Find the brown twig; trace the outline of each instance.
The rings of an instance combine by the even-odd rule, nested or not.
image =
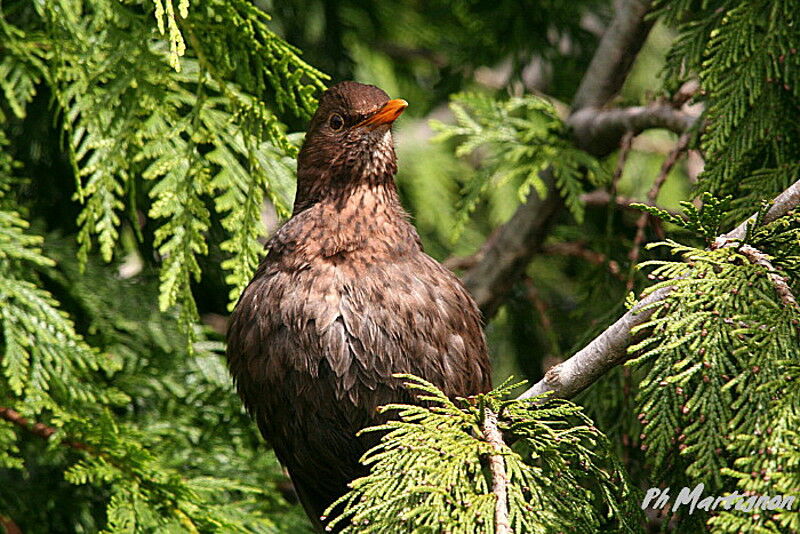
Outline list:
[[[518,398],[528,398],[552,391],[559,397],[570,398],[593,383],[609,370],[627,359],[627,348],[632,340],[631,329],[646,322],[655,310],[656,304],[666,298],[672,291],[672,286],[666,286],[653,291],[585,347],[570,358],[548,370],[544,378],[535,384]],[[775,199],[763,219],[764,224],[769,223],[800,206],[800,179]],[[718,238],[712,248],[730,246],[745,237],[747,226],[757,219],[755,214],[732,231]]]
[[[671,102],[674,107],[679,108],[688,103],[700,90],[700,84],[699,80],[695,79],[694,80],[690,80],[684,83],[672,97]]]
[[[494,529],[495,534],[512,534],[509,519],[507,486],[509,481],[506,471],[505,461],[503,457],[504,444],[502,435],[497,425],[497,419],[495,414],[486,407],[482,430],[484,438],[491,446],[494,452],[489,457],[489,465],[492,481],[492,491],[496,498],[495,506]]]
[[[550,343],[551,358],[560,358],[560,350],[557,336],[552,327],[552,322],[548,314],[547,304],[541,297],[538,290],[535,285],[532,278],[527,275],[524,279],[524,283],[526,291],[526,297],[536,312],[539,318],[539,322],[546,335],[549,345]]]
[[[629,154],[632,148],[633,140],[635,136],[633,131],[627,131],[623,136],[620,141],[618,157],[613,175],[609,192],[609,198],[614,198],[616,204],[617,200],[618,184],[623,174],[625,165]]]
[[[580,198],[583,203],[588,206],[604,206],[610,203],[612,195],[607,191],[600,189],[582,194]],[[631,204],[642,204],[653,207],[657,207],[668,212],[673,215],[682,216],[679,212],[672,210],[666,209],[646,200],[638,200],[630,197],[620,196],[618,194],[614,200],[617,207],[628,210],[636,210],[637,214],[641,212],[637,208],[633,208]]]
[[[780,299],[785,306],[792,307],[797,307],[797,301],[792,292],[787,279],[778,272],[769,260],[769,256],[754,247],[750,245],[743,245],[738,250],[752,263],[760,266],[766,269],[768,278],[773,285]]]
[[[546,254],[568,256],[580,258],[594,265],[606,265],[611,274],[621,280],[625,280],[621,273],[619,264],[614,260],[610,260],[603,254],[587,248],[585,243],[581,242],[561,242],[546,245],[542,251]]]
[[[29,432],[46,440],[50,439],[52,435],[56,433],[58,429],[39,422],[32,423],[18,412],[11,408],[0,406],[0,418],[10,422],[24,429]],[[66,446],[80,450],[90,450],[89,446],[80,442],[69,440],[63,440],[61,443]]]
[[[453,256],[446,259],[441,263],[450,270],[461,270],[470,269],[483,260],[487,251],[494,247],[501,227],[498,227],[493,230],[482,245],[478,251],[468,256]]]
[[[677,162],[680,156],[687,148],[690,138],[689,133],[684,133],[678,140],[675,147],[670,151],[662,165],[659,173],[647,195],[647,201],[654,206],[658,195],[670,172]],[[637,229],[629,255],[631,261],[632,269],[638,261],[640,253],[641,246],[645,238],[645,229],[650,218],[650,213],[643,212],[639,217],[636,224]],[[631,274],[628,279],[627,288],[630,291],[633,287],[634,282],[633,273],[631,269]]]

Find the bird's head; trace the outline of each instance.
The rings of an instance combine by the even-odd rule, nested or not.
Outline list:
[[[319,106],[310,123],[308,132],[298,158],[298,186],[296,208],[315,202],[326,194],[339,192],[354,185],[386,182],[391,180],[397,169],[391,126],[409,104],[403,99],[392,99],[378,87],[348,81],[334,85],[324,92],[319,101]]]

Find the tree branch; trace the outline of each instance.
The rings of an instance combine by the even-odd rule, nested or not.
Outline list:
[[[480,253],[480,260],[463,274],[462,280],[473,297],[487,320],[495,314],[525,270],[534,254],[539,250],[549,232],[550,226],[563,205],[563,201],[555,187],[551,173],[547,170],[541,174],[547,186],[547,195],[543,200],[535,193],[531,193],[524,204],[519,207],[510,220],[500,227],[494,239],[487,241]]]
[[[630,132],[636,135],[649,128],[664,128],[679,134],[688,131],[697,120],[697,116],[687,113],[667,104],[660,103],[646,106],[608,109],[586,108],[581,109],[572,114],[567,121],[572,130],[572,133],[578,147],[597,156],[603,156],[612,152],[626,133]]]
[[[32,423],[14,409],[6,407],[0,406],[0,418],[10,422],[18,426],[35,435],[47,440],[57,431],[55,428],[39,422]],[[89,450],[89,446],[83,443],[64,439],[61,443],[72,448],[80,450]]]
[[[542,199],[533,191],[506,224],[500,227],[493,241],[484,245],[480,260],[463,274],[464,284],[470,292],[487,320],[494,315],[526,268],[534,254],[539,250],[555,217],[561,210],[563,203],[549,172],[544,170],[542,177],[547,187],[547,195]],[[650,4],[650,0],[624,0],[600,42],[593,59],[579,86],[573,107],[573,113],[584,107],[600,107],[619,91],[653,23],[644,19]]]
[[[500,430],[498,429],[496,416],[488,407],[485,411],[483,426],[483,432],[484,438],[490,445],[495,452],[489,456],[489,465],[492,481],[492,491],[496,497],[494,523],[494,534],[511,534],[509,518],[507,490],[508,481],[503,454],[504,442]]]
[[[602,38],[586,73],[583,78],[574,98],[573,109],[577,110],[587,107],[600,107],[607,103],[622,87],[631,67],[653,24],[653,20],[644,20],[650,6],[650,0],[625,0],[615,13],[614,18]]]
[[[618,262],[612,259],[611,260],[603,254],[587,248],[584,242],[577,241],[575,242],[561,242],[545,245],[542,250],[546,254],[569,256],[580,258],[594,265],[606,265],[611,274],[622,281],[625,280],[620,271],[620,267]]]
[[[655,310],[654,304],[666,298],[672,291],[672,286],[665,286],[651,293],[574,356],[548,370],[545,377],[521,395],[520,399],[528,398],[552,391],[557,397],[570,398],[593,383],[609,370],[627,359],[627,348],[632,340],[631,329],[646,322]],[[800,205],[800,179],[774,200],[764,219],[765,224],[771,222]],[[732,245],[746,236],[746,226],[756,220],[754,215],[727,234],[717,238],[712,248]]]

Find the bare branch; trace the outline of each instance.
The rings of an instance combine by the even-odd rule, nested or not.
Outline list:
[[[512,534],[509,518],[507,488],[508,481],[503,454],[504,443],[501,432],[498,428],[496,415],[487,407],[483,423],[483,432],[484,438],[491,446],[495,453],[489,456],[489,465],[492,481],[492,491],[496,497],[495,508],[495,526],[494,533],[499,534]]]
[[[632,149],[634,135],[632,131],[629,131],[624,134],[620,140],[618,156],[610,187],[609,194],[611,196],[617,197],[618,185],[624,172],[625,165]]]
[[[574,356],[548,370],[545,377],[521,395],[521,399],[528,398],[552,391],[559,397],[570,398],[593,383],[609,370],[627,359],[627,348],[632,340],[631,329],[646,322],[657,307],[652,306],[668,296],[673,288],[668,285],[651,293]],[[800,205],[800,179],[775,199],[765,218],[767,223],[779,218]],[[719,237],[715,242],[715,248],[722,246],[730,246],[744,237],[746,226],[754,221],[755,215],[731,232]]]
[[[587,248],[585,243],[581,242],[560,242],[547,245],[543,247],[542,251],[546,254],[569,256],[580,258],[594,265],[606,265],[611,274],[620,280],[624,280],[621,274],[619,263],[614,260],[610,260],[603,254]]]
[[[616,12],[610,25],[600,42],[587,71],[575,95],[573,108],[577,110],[586,107],[600,107],[606,104],[621,88],[653,24],[652,20],[646,21],[645,17],[652,3],[648,0],[625,0]]]
[[[654,128],[664,128],[679,134],[691,129],[698,117],[677,109],[672,105],[660,103],[646,106],[607,109],[589,108],[582,108],[571,115],[568,120],[577,146],[597,156],[603,156],[612,152],[626,133],[638,134],[647,129]]]
[[[675,147],[670,151],[662,165],[659,173],[647,195],[647,199],[651,204],[655,204],[659,193],[667,177],[674,166],[677,162],[679,157],[687,148],[690,137],[688,133],[684,133],[679,139]],[[645,228],[651,217],[648,212],[643,212],[639,217],[636,224],[637,229],[629,256],[632,264],[638,263],[641,246],[645,238]],[[634,280],[632,273],[628,280],[627,288],[629,291],[633,288]]]
[[[550,225],[563,205],[563,201],[554,186],[552,176],[546,171],[541,174],[548,188],[547,198],[541,199],[536,193],[531,193],[525,203],[518,208],[510,220],[499,228],[495,239],[490,242],[488,247],[484,247],[481,259],[464,273],[462,279],[466,287],[470,292],[487,320],[495,314],[525,270],[534,254],[539,250],[549,232]]]
[[[765,215],[763,222],[767,224],[781,217],[791,210],[800,205],[800,181],[797,181],[777,197]],[[730,232],[719,237],[715,241],[712,245],[712,249],[728,246],[732,241],[741,241],[746,235],[748,226],[755,222],[757,215],[754,214]]]
[[[472,268],[484,258],[486,251],[492,249],[502,227],[499,227],[494,229],[478,251],[468,256],[453,256],[446,259],[441,263],[450,270],[464,270]]]
[[[547,193],[543,199],[532,191],[525,203],[520,206],[509,221],[499,228],[496,239],[484,251],[481,259],[464,273],[463,280],[487,320],[491,318],[508,295],[513,286],[520,278],[534,254],[541,246],[555,217],[561,210],[563,203],[549,172],[545,171],[541,175],[547,187]],[[589,68],[583,78],[577,92],[573,111],[589,106],[599,107],[605,104],[621,87],[652,26],[652,21],[645,21],[645,16],[650,4],[650,0],[624,0],[600,42]]]

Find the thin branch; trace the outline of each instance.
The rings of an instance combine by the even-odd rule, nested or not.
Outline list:
[[[800,205],[800,180],[793,184],[775,199],[763,218],[763,223],[768,224],[783,216],[789,211]],[[758,214],[754,214],[730,232],[718,237],[712,245],[712,249],[728,246],[733,242],[741,241],[746,236],[748,227],[755,222]]]
[[[547,187],[547,194],[542,198],[532,191],[525,203],[520,206],[510,220],[499,228],[496,238],[490,247],[486,248],[482,258],[464,273],[463,280],[487,320],[493,316],[510,293],[512,287],[520,279],[532,257],[541,247],[555,218],[563,207],[563,202],[556,188],[550,172],[545,170],[540,174]],[[645,17],[650,5],[650,0],[624,0],[600,42],[590,65],[579,86],[573,108],[573,112],[585,107],[600,107],[619,91],[652,26],[652,21],[646,21]]]
[[[651,293],[574,356],[548,370],[545,377],[520,396],[521,400],[552,391],[559,397],[570,398],[593,383],[609,370],[627,359],[627,348],[632,340],[631,329],[646,322],[657,308],[656,304],[666,298],[672,291],[672,286],[665,286]],[[773,204],[766,214],[764,222],[769,223],[800,206],[800,179],[774,200]],[[746,226],[756,220],[756,214],[728,233],[716,239],[714,248],[725,246],[731,246],[746,235]]]
[[[47,425],[39,422],[32,423],[18,412],[11,408],[0,406],[0,418],[10,422],[24,429],[29,432],[46,440],[49,440],[51,436],[57,432],[56,428]],[[62,440],[62,444],[78,450],[89,450],[89,446],[83,443],[69,440]]]
[[[582,194],[580,198],[583,203],[588,206],[605,206],[611,202],[611,193],[598,188],[597,190]],[[638,214],[640,210],[631,207],[632,204],[641,204],[653,207],[657,207],[668,212],[673,215],[682,216],[679,212],[672,210],[666,209],[654,203],[647,200],[638,200],[633,198],[622,196],[616,196],[615,201],[617,207],[625,209],[636,210]]]
[[[614,260],[610,260],[603,254],[587,248],[585,243],[581,242],[561,242],[546,245],[541,252],[547,254],[569,256],[580,258],[594,265],[606,265],[610,274],[621,280],[625,280],[621,274],[619,264]]]
[[[627,132],[636,135],[647,129],[662,128],[681,134],[692,128],[698,117],[675,108],[670,104],[657,103],[646,106],[606,109],[584,108],[572,114],[568,120],[578,147],[598,156],[607,155],[613,151]]]
[[[614,197],[616,200],[618,191],[618,185],[623,175],[625,166],[633,144],[634,134],[631,130],[624,134],[620,140],[618,156],[614,172],[612,178],[609,194],[609,198]]]
[[[508,498],[507,486],[508,480],[503,454],[504,444],[502,435],[497,425],[497,419],[495,414],[486,407],[482,430],[484,438],[490,445],[495,452],[489,456],[489,465],[492,481],[492,492],[496,496],[494,521],[495,525],[494,534],[512,534],[509,521]]]
[[[677,162],[679,157],[687,148],[690,137],[689,133],[684,133],[679,139],[676,145],[666,157],[659,173],[647,195],[647,199],[650,204],[654,206],[662,187],[671,171]],[[643,212],[639,217],[636,224],[637,229],[629,256],[632,267],[638,262],[641,246],[645,238],[645,229],[648,222],[651,218],[649,213]],[[629,292],[633,287],[634,280],[632,271],[629,277],[627,287]]]
[[[769,261],[769,256],[752,246],[748,245],[742,245],[739,250],[751,263],[759,265],[766,269],[768,278],[773,285],[780,299],[785,306],[790,307],[795,307],[798,305],[789,285],[787,278],[781,275]]]
[[[441,263],[450,270],[463,270],[470,269],[483,260],[487,251],[494,247],[501,227],[498,227],[493,230],[478,251],[468,256],[453,256],[446,259]]]
[[[671,101],[674,107],[680,107],[689,102],[700,90],[700,82],[696,79],[686,81],[672,97]]]

